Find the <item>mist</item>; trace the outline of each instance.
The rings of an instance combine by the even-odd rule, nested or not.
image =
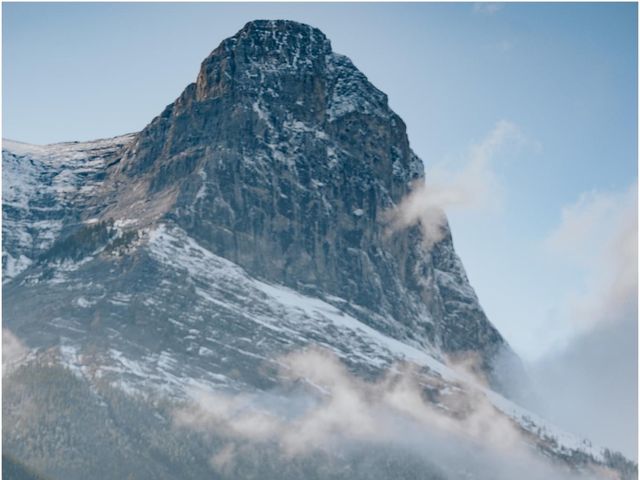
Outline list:
[[[480,390],[471,387],[459,390],[453,389],[435,404],[425,398],[425,380],[412,368],[405,365],[394,365],[378,380],[366,381],[355,376],[331,353],[317,349],[308,349],[276,359],[280,366],[280,387],[269,392],[239,393],[230,392],[192,391],[190,403],[174,411],[174,423],[177,428],[185,428],[222,439],[211,454],[211,465],[217,472],[233,476],[236,468],[246,468],[243,462],[247,452],[268,448],[284,464],[321,453],[335,460],[348,461],[350,453],[362,448],[369,449],[369,453],[382,452],[408,456],[434,474],[431,478],[526,479],[618,478],[601,476],[595,471],[571,472],[566,466],[548,459],[535,450],[530,439],[509,419],[494,408]]]
[[[12,371],[16,364],[26,356],[28,352],[27,348],[10,330],[3,328],[2,331],[2,373],[3,377],[8,373]]]
[[[547,241],[549,247],[566,261],[582,269],[585,282],[570,292],[560,310],[559,320],[569,332],[568,339],[530,366],[534,387],[538,393],[540,413],[567,430],[583,435],[599,445],[616,450],[637,461],[638,437],[638,269],[637,183],[622,192],[589,192],[564,209],[561,223],[550,235]]]
[[[567,430],[583,436],[602,446],[618,451],[637,462],[638,389],[637,344],[637,313],[627,317],[611,325],[603,325],[575,339],[565,348],[544,358],[532,366],[531,373],[540,404],[538,409],[542,415]]]
[[[516,125],[506,120],[500,120],[494,127],[481,141],[468,149],[460,168],[454,168],[444,163],[430,165],[424,179],[418,180],[413,183],[410,193],[405,196],[398,205],[386,212],[389,234],[418,224],[422,232],[423,245],[427,251],[443,237],[447,220],[445,210],[467,210],[500,209],[502,201],[502,186],[496,173],[495,162],[496,156],[509,145],[524,143],[525,137]]]

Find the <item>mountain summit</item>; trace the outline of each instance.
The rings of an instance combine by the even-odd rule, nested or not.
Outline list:
[[[210,251],[236,263],[254,275],[323,298],[339,296],[341,305],[366,323],[395,337],[442,354],[479,353],[488,372],[496,355],[517,360],[497,330],[487,320],[456,256],[449,233],[429,252],[424,252],[418,228],[389,235],[384,215],[409,193],[411,182],[424,176],[423,164],[411,150],[403,121],[389,108],[386,95],[375,88],[347,57],[333,53],[327,37],[315,28],[291,21],[254,21],[216,48],[203,63],[196,83],[188,86],[179,98],[145,128],[125,152],[113,178],[126,189],[100,217],[141,223],[152,211],[155,218],[169,218]],[[143,208],[133,210],[138,200]],[[135,200],[126,193],[134,190]],[[131,182],[141,186],[131,190]]]
[[[153,416],[136,402],[145,399],[181,402],[193,388],[240,391],[271,391],[278,386],[278,357],[317,344],[337,355],[355,376],[377,379],[385,369],[404,361],[418,366],[436,405],[451,393],[459,379],[447,365],[454,359],[475,359],[477,369],[493,389],[516,400],[527,378],[517,356],[485,315],[454,250],[450,231],[445,224],[443,238],[426,250],[419,226],[389,232],[388,215],[424,176],[423,163],[411,150],[403,121],[389,108],[386,95],[375,88],[347,57],[334,53],[326,36],[314,27],[290,21],[256,20],[222,43],[203,62],[197,79],[139,133],[93,142],[34,146],[5,141],[3,147],[3,322],[31,351],[18,364],[28,376],[10,376],[5,419],[5,445],[18,458],[64,478],[87,478],[87,472],[104,474],[104,465],[118,465],[128,446],[140,445],[142,432],[155,440],[167,421],[159,409]],[[109,425],[109,438],[97,439],[95,429],[72,422],[85,446],[104,441],[103,463],[90,463],[71,438],[60,448],[57,437],[39,423],[23,423],[21,394],[35,389],[37,400],[54,401],[23,378],[56,378],[74,386],[55,397],[77,393],[83,400],[83,413]],[[495,407],[538,441],[540,448],[555,455],[603,463],[610,461],[602,452],[579,440],[547,441],[542,422],[491,390],[487,391]],[[157,464],[140,457],[121,464],[147,478],[202,478],[200,467],[183,470],[198,450],[175,454],[181,442],[171,437],[140,454],[165,459]],[[55,455],[48,457],[20,440],[26,436],[46,445]],[[135,433],[126,428],[129,412],[138,410]],[[125,478],[126,471],[115,470],[112,478]]]

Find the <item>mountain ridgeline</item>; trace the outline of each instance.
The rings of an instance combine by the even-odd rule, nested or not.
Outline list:
[[[624,473],[620,478],[637,478],[637,469],[625,460],[551,428],[513,402],[525,403],[531,391],[521,361],[485,315],[456,253],[447,224],[439,241],[426,249],[419,226],[390,230],[389,214],[425,175],[422,161],[411,150],[403,121],[389,107],[386,95],[374,87],[346,56],[333,53],[330,42],[319,29],[291,21],[257,19],[223,42],[203,61],[197,80],[139,133],[91,142],[36,146],[3,141],[3,324],[17,337],[5,379],[3,443],[8,454],[51,478],[208,478],[212,463],[230,454],[214,440],[219,455],[210,460],[211,445],[193,433],[171,429],[176,405],[182,405],[194,388],[230,392],[281,392],[282,356],[317,345],[339,358],[353,376],[375,383],[399,365],[413,364],[429,402],[442,410],[464,417],[472,403],[450,365],[471,359],[494,409],[546,455],[578,471],[591,463]],[[361,445],[329,467],[322,452],[293,463],[272,458],[272,445],[261,444],[245,458],[244,472],[217,469],[220,478],[343,478],[349,468],[353,478],[390,478],[389,468],[400,478],[503,478],[457,471],[459,465],[423,467],[423,458],[384,447],[376,460]],[[49,405],[60,406],[53,414],[46,412]]]

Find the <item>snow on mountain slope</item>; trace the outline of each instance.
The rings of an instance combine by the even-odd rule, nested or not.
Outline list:
[[[280,355],[313,345],[330,350],[360,375],[377,375],[399,363],[408,362],[419,366],[426,383],[439,390],[444,405],[448,395],[468,390],[479,392],[524,430],[542,441],[542,448],[556,454],[568,456],[579,453],[604,462],[604,450],[559,429],[489,389],[468,373],[447,366],[442,352],[431,352],[387,336],[334,306],[347,301],[333,296],[332,303],[297,292],[287,287],[255,279],[237,265],[208,251],[191,238],[179,227],[163,224],[146,233],[146,239],[141,244],[152,260],[164,273],[158,285],[150,278],[148,288],[129,293],[119,291],[107,298],[99,298],[102,288],[91,280],[92,288],[80,288],[78,279],[87,278],[82,265],[69,269],[63,278],[55,279],[56,287],[69,292],[66,301],[82,312],[91,311],[98,301],[107,302],[115,308],[132,309],[134,305],[145,305],[150,316],[155,306],[162,305],[171,291],[176,292],[178,282],[191,292],[190,309],[167,318],[173,340],[157,350],[129,344],[127,330],[123,325],[111,324],[104,329],[108,340],[103,349],[88,355],[84,346],[94,329],[69,307],[67,316],[57,317],[48,327],[59,340],[59,355],[62,362],[78,375],[89,380],[104,379],[132,395],[152,396],[161,394],[183,399],[191,389],[253,391],[257,386],[249,376],[230,376],[227,365],[238,366],[244,363],[247,370],[257,371],[277,360]],[[51,289],[50,281],[40,280],[39,288]]]
[[[114,155],[133,139],[132,134],[90,142],[76,142],[39,146],[3,139],[2,149],[3,161],[3,250],[2,254],[3,282],[7,282],[24,270],[58,238],[64,225],[77,219],[77,212],[100,185],[105,173],[105,168]]]
[[[265,283],[251,278],[238,266],[215,255],[200,246],[179,228],[162,225],[151,233],[150,247],[153,254],[164,263],[175,268],[186,269],[191,277],[210,285],[209,291],[199,290],[198,294],[216,305],[234,308],[232,303],[225,304],[223,298],[228,297],[218,290],[215,285],[225,284],[238,286],[249,298],[260,299],[255,302],[269,305],[257,307],[255,313],[247,318],[283,336],[291,335],[303,345],[311,338],[324,338],[321,344],[351,363],[384,368],[403,361],[411,362],[427,369],[428,373],[446,381],[481,390],[495,407],[510,417],[528,432],[555,440],[554,450],[558,453],[568,454],[574,451],[581,451],[599,461],[604,461],[604,448],[592,446],[589,441],[564,431],[480,384],[473,376],[445,365],[442,358],[435,358],[435,352],[428,354],[423,350],[389,337],[370,327],[322,300],[301,294],[284,286]],[[257,312],[270,309],[271,314],[265,315]]]

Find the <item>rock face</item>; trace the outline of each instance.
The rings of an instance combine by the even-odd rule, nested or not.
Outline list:
[[[240,265],[258,277],[281,283],[303,292],[322,297],[338,296],[378,314],[361,320],[391,335],[443,353],[479,353],[487,370],[491,370],[491,359],[501,350],[511,350],[485,316],[454,251],[450,233],[429,252],[424,252],[417,227],[390,235],[383,215],[409,192],[411,181],[424,176],[422,161],[411,151],[403,121],[389,108],[386,95],[376,89],[348,58],[333,52],[329,41],[319,29],[289,21],[254,21],[217,47],[202,64],[196,83],[189,85],[178,99],[144,129],[126,151],[113,177],[128,190],[131,181],[140,182],[146,198],[168,199],[158,214],[171,219],[207,249]],[[102,214],[103,218],[122,215],[132,203],[128,195],[118,195],[120,200]],[[130,217],[137,221],[143,214]]]
[[[208,471],[206,452],[195,470],[192,451],[179,435],[154,444],[170,420],[156,403],[139,405],[140,398],[182,399],[193,386],[238,391],[267,390],[278,382],[270,368],[279,355],[310,345],[323,345],[361,377],[378,377],[389,367],[405,361],[418,365],[435,403],[462,391],[456,375],[445,365],[448,357],[472,355],[494,389],[514,399],[525,390],[510,388],[527,380],[518,358],[486,317],[455,252],[447,225],[442,239],[426,251],[418,227],[389,232],[388,214],[424,175],[423,163],[410,149],[404,123],[388,106],[387,100],[347,58],[332,52],[329,40],[317,29],[290,21],[254,21],[225,41],[204,60],[197,80],[141,132],[107,140],[36,147],[8,141],[3,145],[3,323],[32,350],[19,370],[27,373],[9,378],[3,444],[20,459],[65,479],[104,475],[104,464],[86,461],[94,454],[85,449],[103,435],[113,457],[100,457],[106,465],[122,459],[143,478],[202,478]],[[516,424],[548,454],[572,462],[606,464],[605,454],[580,440],[558,435],[507,399],[489,391],[494,407]],[[43,404],[79,402],[89,423],[64,415],[23,422],[24,391]],[[39,379],[61,377],[70,388],[39,390]],[[70,421],[78,436],[60,440],[58,422]],[[126,456],[144,443],[144,459],[164,458],[156,465]],[[99,418],[110,425],[103,433],[90,426]],[[20,437],[27,424],[29,443]],[[68,398],[72,390],[80,392],[76,400]],[[125,468],[108,478],[121,478]]]

